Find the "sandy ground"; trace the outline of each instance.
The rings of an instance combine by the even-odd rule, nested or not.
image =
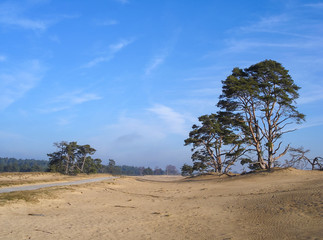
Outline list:
[[[88,183],[97,182],[113,179],[118,177],[114,177],[110,176],[108,177],[90,178],[86,179],[76,180],[77,181],[60,182],[46,183],[32,184],[17,186],[12,186],[4,188],[0,188],[0,194],[2,193],[19,192],[24,191],[37,190],[43,188],[47,188],[59,186],[65,186],[78,185]]]
[[[0,187],[16,186],[29,185],[37,183],[56,182],[66,182],[75,181],[79,180],[92,178],[97,177],[107,176],[111,176],[112,175],[104,174],[95,174],[91,175],[85,174],[80,174],[76,176],[72,176],[64,175],[57,173],[38,172],[18,173],[13,173],[7,172],[9,173],[0,173]]]
[[[285,169],[269,173],[262,173],[233,177],[222,177],[208,176],[186,179],[179,177],[145,177],[139,178],[129,177],[53,190],[55,195],[53,199],[45,198],[36,203],[19,202],[7,204],[0,207],[0,239],[178,239],[323,239],[323,200],[322,196],[323,182],[323,172],[313,171],[304,171],[292,169]]]

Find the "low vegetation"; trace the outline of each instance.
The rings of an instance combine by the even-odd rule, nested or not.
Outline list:
[[[34,190],[26,191],[21,191],[5,193],[1,193],[0,196],[0,206],[3,206],[9,203],[13,203],[21,201],[26,202],[33,203],[37,203],[41,199],[49,199],[56,198],[59,193],[59,191],[64,191],[66,190],[73,191],[73,188],[69,186],[62,186],[60,187],[55,187],[43,189]]]

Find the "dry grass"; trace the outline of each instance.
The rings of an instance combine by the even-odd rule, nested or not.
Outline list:
[[[20,173],[10,172],[8,173],[0,173],[0,188],[22,185],[33,184],[37,184],[53,182],[72,181],[89,178],[101,177],[103,176],[98,174],[90,175],[84,174],[80,174],[76,176],[69,176],[57,173],[37,172]],[[69,186],[61,186],[59,187],[54,187],[43,189],[25,191],[21,191],[5,193],[0,193],[0,206],[4,206],[4,205],[22,201],[22,202],[35,203],[39,202],[40,199],[52,199],[57,197],[57,193],[64,190],[73,191],[76,186],[73,188]]]
[[[102,177],[103,175],[101,174],[94,174],[90,175],[84,174],[78,174],[77,176],[73,176],[65,175],[59,173],[39,172],[33,172],[23,173],[19,172],[15,173],[9,172],[11,173],[0,173],[0,188],[3,187],[15,186],[20,185],[30,184],[43,183],[53,182],[70,181],[75,181],[77,180],[98,177]],[[103,176],[108,176],[108,174],[106,174]]]
[[[27,184],[41,183],[57,181],[66,179],[67,176],[62,175],[57,173],[53,173],[35,172],[22,173],[20,172],[15,173],[9,172],[11,173],[0,173],[0,187],[4,187],[11,186]]]
[[[0,196],[0,206],[4,206],[8,204],[11,204],[19,202],[34,203],[38,203],[42,199],[54,199],[58,197],[60,192],[61,193],[67,191],[73,192],[75,188],[68,186],[62,186],[58,187],[54,187],[43,189],[25,191],[21,191],[5,193],[1,193]]]

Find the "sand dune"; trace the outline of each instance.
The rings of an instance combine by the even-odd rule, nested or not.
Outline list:
[[[292,169],[285,169],[269,173],[251,174],[234,177],[226,177],[206,176],[194,178],[170,177],[128,177],[116,179],[111,182],[106,181],[71,187],[54,191],[55,198],[45,198],[36,203],[28,203],[24,202],[12,203],[0,207],[0,239],[323,239],[323,200],[322,196],[323,182],[323,172],[313,171],[304,171]]]

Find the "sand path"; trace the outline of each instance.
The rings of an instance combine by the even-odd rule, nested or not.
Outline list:
[[[243,239],[323,239],[323,202],[322,198],[323,180],[323,172],[316,172],[292,170],[287,169],[276,173],[251,175],[229,178],[205,177],[193,179],[175,179],[167,178],[166,181],[156,178],[123,178],[115,179],[111,182],[105,181],[69,187],[58,194],[55,199],[43,199],[38,203],[34,204],[21,202],[0,207],[0,239],[122,239]]]
[[[43,188],[59,186],[65,186],[76,185],[94,182],[97,182],[105,180],[110,180],[115,178],[117,177],[103,177],[99,178],[83,179],[82,180],[66,182],[60,182],[41,184],[36,184],[20,186],[14,187],[0,188],[0,193],[4,193],[20,191],[35,190]]]

